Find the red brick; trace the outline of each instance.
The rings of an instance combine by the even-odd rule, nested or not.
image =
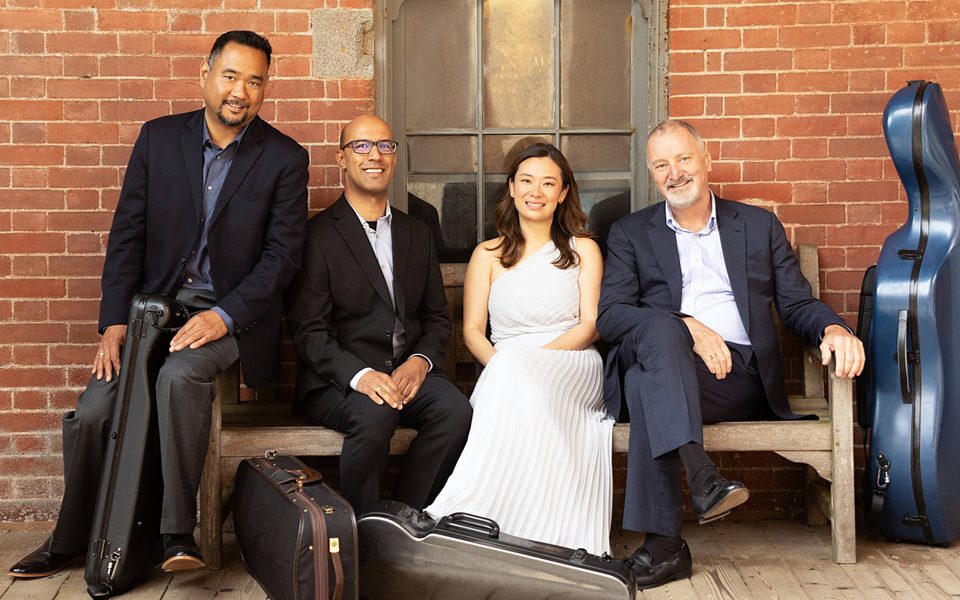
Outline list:
[[[840,162],[835,160],[786,160],[780,162],[777,167],[777,181],[841,181],[846,178],[844,165]]]
[[[732,163],[728,162],[714,161],[712,165],[711,181],[719,183],[728,182],[737,182],[742,181],[739,162]]]
[[[49,123],[47,129],[48,141],[81,144],[114,144],[118,142],[118,130],[117,125],[110,123],[75,123]]]
[[[168,14],[171,18],[170,25],[170,31],[188,32],[200,31],[202,23],[200,14],[194,13],[181,13]]]
[[[64,57],[63,74],[68,77],[78,77],[86,79],[96,77],[100,74],[99,69],[99,63],[96,56],[80,55],[69,55]]]
[[[703,114],[704,106],[704,99],[695,97],[670,98],[670,112],[671,116],[682,118],[699,116]],[[326,139],[324,141],[331,141]]]
[[[0,165],[37,165],[62,164],[64,153],[62,146],[44,145],[26,145],[20,144],[12,145],[0,144]]]
[[[737,48],[741,46],[740,30],[732,29],[722,29],[712,30],[689,30],[671,31],[669,35],[671,49],[682,50],[701,50],[727,48]]]
[[[138,10],[132,11],[98,10],[98,28],[102,31],[158,31],[163,32],[167,30],[168,22],[168,13],[159,11],[150,11]]]
[[[846,25],[819,25],[815,26],[782,27],[779,32],[781,48],[812,48],[850,45],[851,38],[851,28]]]
[[[906,3],[901,0],[880,2],[873,0],[844,3],[834,3],[833,21],[838,23],[849,22],[876,23],[884,23],[904,20]]]
[[[199,84],[199,80],[191,81],[176,80],[174,81],[157,81],[155,85],[156,93],[156,98],[169,99],[193,99],[201,97],[201,89]],[[192,108],[196,108],[195,101]]]
[[[17,211],[11,215],[11,231],[44,231],[46,228],[46,213],[40,212]]]
[[[860,245],[880,245],[888,235],[896,228],[892,226],[860,225],[852,224],[833,226],[827,230],[827,239],[826,243],[829,245],[844,246],[851,245],[851,241],[855,240]]]
[[[32,344],[22,344],[14,347],[14,363],[19,366],[35,366],[48,364],[47,349],[47,345]],[[17,408],[39,408],[43,406],[29,405],[18,405],[15,398],[14,406]]]
[[[789,202],[791,194],[791,185],[782,183],[728,183],[723,185],[723,189],[722,196],[743,201],[744,200],[760,200],[766,202],[771,202],[782,203]]]
[[[51,10],[12,10],[8,8],[0,11],[0,29],[10,31],[28,31],[32,30],[47,31],[62,31],[62,19],[59,11]]]
[[[65,242],[62,234],[52,233],[32,233],[28,234],[18,233],[0,233],[0,252],[11,254],[38,253],[63,253]]]
[[[104,251],[100,239],[100,235],[96,233],[81,233],[77,234],[69,234],[65,237],[67,242],[66,247],[67,253],[76,254],[100,253]]]
[[[960,22],[954,21],[949,22],[927,23],[927,41],[931,43],[935,43],[955,41],[960,41]]]
[[[69,121],[94,121],[99,119],[99,108],[97,102],[83,101],[67,101],[63,103],[63,119]]]
[[[7,56],[3,58],[3,70],[6,75],[56,76],[62,75],[63,63],[62,59],[58,56]]]
[[[108,230],[112,221],[112,214],[106,211],[89,212],[52,212],[48,214],[48,231],[104,231]]]
[[[269,36],[269,40],[276,55],[307,55],[311,54],[313,44],[311,35],[298,34],[286,35],[282,33],[274,33]]]
[[[24,208],[37,209],[63,208],[63,201],[64,195],[62,191],[52,190],[22,189],[5,189],[0,195],[0,209],[20,209]]]
[[[785,223],[809,225],[826,224],[837,224],[846,222],[845,207],[841,204],[798,204],[796,205],[779,205],[778,210],[780,220]]]
[[[753,119],[743,118],[741,125],[741,132],[744,137],[774,137],[776,130],[776,121],[772,118],[757,118]]]
[[[98,165],[100,160],[100,150],[99,146],[67,146],[65,154],[65,163],[69,166],[83,166]]]
[[[779,34],[777,28],[751,28],[742,30],[743,48],[775,48],[779,47]]]
[[[101,296],[100,280],[96,278],[90,278],[88,279],[71,279],[67,281],[67,297],[71,298],[86,299],[94,299],[99,300]]]
[[[103,98],[118,98],[118,82],[114,80],[101,79],[91,80],[71,80],[53,79],[48,82],[48,95],[52,98],[82,99]]]
[[[719,158],[723,160],[771,159],[789,158],[790,150],[790,141],[782,138],[777,140],[723,141]]]
[[[65,198],[66,202],[66,208],[69,210],[86,210],[95,209],[100,207],[99,202],[100,194],[98,190],[78,189],[67,190]],[[94,150],[98,150],[98,147],[89,147]],[[68,252],[70,250],[68,241]]]
[[[306,32],[310,32],[310,16],[308,12],[277,12],[276,17],[277,21],[276,30],[289,33]]]
[[[102,272],[102,268],[103,258],[99,256],[51,256],[49,259],[49,274],[53,276],[99,276]]]
[[[790,114],[794,113],[795,100],[793,95],[774,95],[743,96],[730,96],[725,99],[725,115],[769,115]]]
[[[777,91],[777,74],[773,73],[745,73],[742,78],[743,92],[745,94],[769,93]]]
[[[907,7],[906,19],[912,21],[955,20],[960,9],[960,4],[955,0],[924,0],[920,1],[912,0]]]
[[[905,202],[899,202],[897,203],[889,203],[882,205],[881,210],[883,224],[889,224],[900,225],[906,222],[908,211],[908,204]]]
[[[904,49],[904,65],[957,65],[957,57],[960,52],[960,44],[937,44],[935,45],[928,45],[921,47],[909,47]]]
[[[170,34],[168,35],[160,35],[155,38],[154,49],[157,54],[165,56],[172,55],[193,55],[199,58],[207,56],[209,49],[212,44],[214,38],[210,35],[206,34]],[[192,0],[184,0],[185,4],[192,5],[196,3]]]
[[[873,204],[852,204],[847,206],[847,222],[854,224],[882,223],[882,214],[877,205]]]
[[[45,52],[45,39],[43,33],[21,32],[13,34],[11,41],[12,50],[17,53],[24,54],[41,54]]]
[[[801,5],[796,15],[796,22],[799,24],[823,24],[830,23],[832,18],[832,3],[828,2],[806,2]]]
[[[781,6],[765,6],[733,7],[727,9],[727,25],[731,27],[750,27],[768,25],[782,26],[795,24],[797,20],[797,5],[789,4]]]
[[[859,202],[870,203],[893,201],[897,199],[900,187],[899,182],[891,181],[844,181],[830,183],[829,190],[829,198],[831,202],[844,203],[855,203]]]
[[[11,133],[11,141],[16,144],[29,144],[42,143],[46,141],[46,125],[43,123],[36,123],[23,122],[12,124]]]
[[[887,32],[886,42],[889,44],[904,44],[921,43],[925,41],[925,27],[923,22],[898,22],[887,24],[886,30]]]
[[[271,11],[262,10],[254,12],[242,12],[238,11],[222,12],[210,12],[205,14],[205,26],[208,31],[228,31],[234,29],[243,29],[266,33],[271,33],[275,31],[275,13]]]
[[[27,369],[0,369],[0,385],[7,387],[43,387],[53,385],[63,385],[63,369],[45,368],[31,368]],[[44,412],[16,412],[14,413],[0,413],[0,431],[15,432],[45,431],[58,429],[61,418],[59,414]],[[36,475],[42,474],[51,467],[55,468],[57,463],[54,457],[39,458],[35,457],[18,457],[14,459],[0,458],[1,472],[7,473],[18,472],[30,472]],[[48,465],[47,469],[37,469],[37,465]],[[17,465],[14,461],[24,461]]]
[[[789,137],[807,137],[840,136],[846,134],[846,118],[842,116],[789,116],[777,118],[777,131],[780,136]]]
[[[672,94],[681,95],[710,93],[715,94],[738,94],[741,90],[741,76],[734,74],[711,74],[699,75],[675,74],[670,77],[670,88]],[[353,118],[348,116],[330,116],[325,118],[341,120]],[[326,108],[322,104],[316,113],[313,109],[313,102],[311,112],[314,119],[316,114]]]
[[[794,53],[794,69],[801,71],[821,71],[829,62],[830,53],[829,49],[821,48],[816,48],[812,49],[797,49]]]
[[[723,71],[777,71],[791,68],[793,59],[793,52],[786,50],[770,50],[768,51],[733,52],[724,52]]]
[[[27,277],[41,277],[47,275],[47,263],[46,256],[40,256],[28,255],[26,256],[14,256],[12,262],[12,274],[16,276]],[[20,318],[19,314],[16,318]]]
[[[828,145],[826,139],[818,138],[800,138],[791,140],[791,157],[800,159],[813,158],[826,158],[828,155]]]
[[[53,167],[48,170],[49,183],[50,187],[57,188],[88,187],[117,187],[119,183],[117,169],[109,167]]]
[[[855,25],[853,28],[853,41],[854,45],[868,45],[883,44],[886,37],[886,27],[883,25],[872,25]]]
[[[830,67],[844,69],[888,68],[900,66],[903,62],[904,49],[893,47],[866,47],[860,48],[852,47],[850,48],[838,48],[831,50],[831,56]]]
[[[767,182],[775,180],[775,161],[768,161],[752,160],[743,162],[743,172],[742,177],[744,181],[757,182]]]
[[[875,138],[835,138],[830,140],[830,156],[837,157],[850,157],[854,158],[873,157],[884,157],[888,155],[888,151],[883,137],[877,137]]]
[[[800,115],[811,115],[826,114],[830,112],[831,105],[829,96],[818,94],[801,94],[796,96],[796,101],[795,112]]]
[[[63,11],[64,29],[70,31],[74,31],[83,30],[88,31],[93,30],[96,24],[95,14],[93,10],[84,10],[80,11],[74,10]]]
[[[46,38],[47,51],[53,53],[76,54],[110,54],[118,52],[118,39],[115,33],[66,32],[48,34]]]
[[[702,119],[692,118],[687,121],[694,126],[706,140],[711,140],[725,138],[740,138],[740,129],[738,119]]]
[[[65,288],[64,282],[59,280],[43,279],[6,279],[0,281],[0,295],[9,298],[46,298],[63,297]],[[0,233],[0,245],[2,245],[2,239],[6,236]]]
[[[850,91],[866,91],[870,92],[877,91],[881,91],[886,89],[886,73],[879,70],[869,70],[867,71],[861,70],[850,73]]]
[[[845,72],[811,72],[807,73],[781,73],[778,77],[778,90],[784,92],[817,92],[844,91],[848,89],[850,75]]]
[[[290,56],[279,56],[273,62],[274,68],[272,77],[311,77],[311,61],[309,57],[301,56],[292,57]]]
[[[851,181],[880,180],[883,176],[882,168],[883,164],[882,160],[873,159],[867,159],[863,160],[846,160],[848,177]]]
[[[49,301],[49,319],[60,321],[91,320],[98,318],[99,302],[94,300],[86,300],[70,299],[61,301],[55,300]],[[64,362],[60,360],[55,360],[58,364]]]
[[[31,188],[38,188],[47,186],[46,169],[30,167],[11,168],[11,184],[14,187]]]
[[[155,34],[139,33],[120,33],[118,38],[119,53],[126,55],[146,55],[155,53],[154,46]]]
[[[889,99],[890,95],[886,93],[835,93],[830,95],[830,102],[833,113],[838,114],[869,113],[875,114],[879,117]]]

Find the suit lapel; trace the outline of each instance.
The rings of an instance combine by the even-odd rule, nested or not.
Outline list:
[[[671,294],[673,309],[678,311],[681,304],[682,274],[676,240],[676,234],[666,225],[665,210],[660,210],[655,212],[649,223],[647,233],[661,272],[666,280]]]
[[[222,188],[217,200],[217,204],[211,217],[211,223],[215,221],[250,171],[253,165],[263,151],[261,143],[264,136],[263,122],[259,117],[255,117],[253,121],[249,124],[228,172]]]
[[[748,337],[750,333],[749,322],[749,311],[748,282],[746,270],[746,239],[745,225],[739,214],[735,204],[715,197],[717,202],[717,224],[719,231],[725,264],[736,304]]]
[[[203,116],[202,109],[189,119],[181,136],[182,152],[188,184],[195,207],[195,217],[198,223],[202,210],[202,169],[203,165],[202,148],[202,129],[201,120]]]
[[[391,227],[394,274],[393,286],[396,303],[396,313],[402,321],[405,314],[404,295],[403,291],[411,239],[411,234],[406,222],[397,211],[393,211]]]
[[[334,220],[334,226],[343,239],[364,275],[384,302],[393,310],[393,305],[381,270],[375,254],[356,214],[350,206],[345,197],[341,196],[329,209]]]

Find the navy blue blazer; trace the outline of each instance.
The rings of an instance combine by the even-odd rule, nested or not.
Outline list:
[[[212,278],[218,305],[234,320],[244,379],[253,388],[275,379],[278,373],[283,290],[299,268],[307,218],[308,154],[298,143],[255,116],[242,139],[211,218],[208,241]],[[111,228],[103,272],[99,328],[126,323],[131,297],[137,293],[175,294],[187,260],[201,233],[202,197],[202,110],[163,117],[144,123],[132,151]]]
[[[771,212],[761,208],[716,198],[717,223],[726,266],[737,307],[757,358],[759,372],[771,409],[782,418],[793,418],[787,399],[777,331],[771,309],[773,303],[783,324],[807,344],[817,344],[824,328],[831,324],[844,324],[841,318],[825,304],[814,298],[780,222]],[[619,415],[622,401],[621,387],[622,375],[618,370],[617,353],[621,339],[652,309],[680,313],[682,278],[675,234],[666,224],[664,203],[660,202],[620,219],[610,229],[597,325],[601,336],[612,344],[605,371],[605,401],[610,414]]]

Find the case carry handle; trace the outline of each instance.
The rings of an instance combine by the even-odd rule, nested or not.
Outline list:
[[[498,538],[500,533],[500,526],[494,521],[484,517],[461,512],[456,512],[442,518],[437,527],[445,526],[450,529],[458,529],[470,532],[481,533],[486,535],[491,538]]]
[[[898,316],[897,343],[897,358],[901,395],[903,404],[908,404],[912,403],[912,393],[909,382],[908,373],[908,359],[907,343],[909,324],[909,315],[908,310],[900,310]]]

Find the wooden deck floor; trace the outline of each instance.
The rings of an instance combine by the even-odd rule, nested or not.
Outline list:
[[[960,542],[946,549],[886,542],[859,536],[857,565],[835,565],[830,559],[829,529],[781,521],[730,522],[698,527],[691,524],[685,530],[694,556],[695,570],[691,580],[677,582],[637,595],[643,600],[703,600],[771,598],[782,599],[890,600],[960,598]],[[225,568],[219,571],[205,571],[168,575],[157,572],[146,584],[121,597],[133,600],[265,600],[267,596],[241,565],[232,536],[225,537]],[[3,576],[0,580],[0,600],[86,600],[81,565],[54,576],[39,580],[16,580]],[[38,545],[46,535],[44,531],[0,530],[0,567],[4,569]],[[614,553],[622,555],[637,545],[638,536],[614,536]]]

